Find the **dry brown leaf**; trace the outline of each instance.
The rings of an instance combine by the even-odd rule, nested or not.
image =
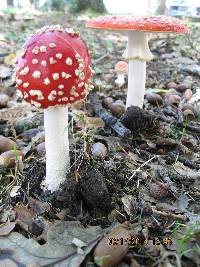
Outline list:
[[[32,229],[33,220],[36,216],[36,213],[31,209],[29,209],[24,206],[18,206],[20,207],[15,207],[14,210],[16,213],[16,221],[20,226],[20,227],[26,231],[31,231]]]
[[[31,197],[29,197],[29,205],[34,212],[38,215],[42,214],[49,211],[51,207],[49,203],[40,201]]]
[[[14,228],[16,224],[16,222],[8,222],[5,224],[0,226],[0,236],[5,236],[9,234]]]

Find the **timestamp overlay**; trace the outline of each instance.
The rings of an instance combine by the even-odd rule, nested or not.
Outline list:
[[[150,242],[152,242],[153,245],[158,246],[162,244],[163,245],[172,245],[172,242],[173,244],[172,238],[168,237],[162,239],[158,237],[154,237],[154,238],[150,240],[150,239],[139,237],[120,237],[122,238],[109,237],[108,240],[108,245],[113,246],[119,246],[117,245],[125,246],[123,245],[133,246],[146,245]]]

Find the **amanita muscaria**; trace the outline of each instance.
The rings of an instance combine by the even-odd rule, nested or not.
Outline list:
[[[124,57],[129,60],[128,75],[128,89],[126,105],[127,109],[130,106],[138,106],[142,108],[143,104],[145,88],[146,68],[146,61],[152,60],[153,56],[150,51],[148,44],[149,33],[171,32],[182,33],[187,33],[189,29],[181,20],[173,17],[163,16],[129,16],[131,15],[123,16],[115,16],[112,15],[108,16],[102,16],[88,20],[87,27],[98,29],[116,30],[123,31],[127,32],[128,37],[128,41],[126,49],[124,53]]]
[[[91,82],[92,70],[90,66],[91,62],[87,47],[78,34],[71,29],[63,29],[60,25],[44,26],[28,39],[18,57],[15,71],[17,94],[25,100],[38,108],[44,109],[45,146],[46,148],[46,177],[44,183],[44,187],[52,192],[58,190],[61,183],[65,181],[66,173],[70,168],[68,131],[68,106],[85,98],[92,86]]]
[[[115,80],[115,84],[116,83],[120,86],[122,86],[125,82],[124,76],[128,73],[128,64],[124,61],[118,61],[115,66],[115,70],[117,74],[117,79]]]

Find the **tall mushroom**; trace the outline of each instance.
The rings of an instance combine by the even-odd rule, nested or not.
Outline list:
[[[128,41],[126,49],[124,53],[124,57],[129,60],[128,75],[128,89],[126,105],[127,109],[130,106],[137,106],[142,108],[143,104],[145,88],[146,68],[146,61],[152,60],[153,56],[150,51],[148,44],[148,33],[158,32],[171,32],[184,33],[188,32],[188,27],[180,20],[176,18],[165,16],[152,16],[148,17],[138,16],[102,16],[88,20],[87,27],[98,29],[118,30],[127,32],[128,36]]]
[[[44,187],[52,192],[58,190],[60,185],[65,179],[66,173],[70,166],[68,132],[68,106],[85,98],[88,92],[92,88],[91,81],[92,71],[90,65],[90,59],[86,45],[81,39],[79,34],[70,29],[63,29],[60,25],[44,26],[27,40],[22,51],[18,54],[15,72],[17,94],[25,100],[38,108],[44,109],[45,146],[46,148],[46,175],[44,183]]]

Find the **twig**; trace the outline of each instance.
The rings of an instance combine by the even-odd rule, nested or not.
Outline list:
[[[117,118],[113,116],[103,108],[102,104],[100,103],[95,94],[91,94],[89,97],[93,109],[96,115],[97,115],[104,121],[106,125],[113,129],[120,137],[125,138],[131,136],[131,131],[122,124]]]
[[[98,58],[99,59],[93,60],[93,64],[99,63],[99,62],[110,55],[110,54],[108,51],[107,53]]]
[[[133,173],[130,178],[129,178],[127,183],[135,176],[137,172],[141,171],[141,167],[142,168],[145,166],[154,159],[158,157],[156,154],[155,156],[154,156],[142,164],[141,165],[141,166],[137,168],[137,169],[133,171]]]
[[[177,220],[177,219],[180,220],[185,221],[183,222],[187,221],[187,217],[185,215],[177,214],[168,213],[163,211],[155,210],[157,209],[152,209],[153,213],[160,216],[165,217],[171,218]]]

